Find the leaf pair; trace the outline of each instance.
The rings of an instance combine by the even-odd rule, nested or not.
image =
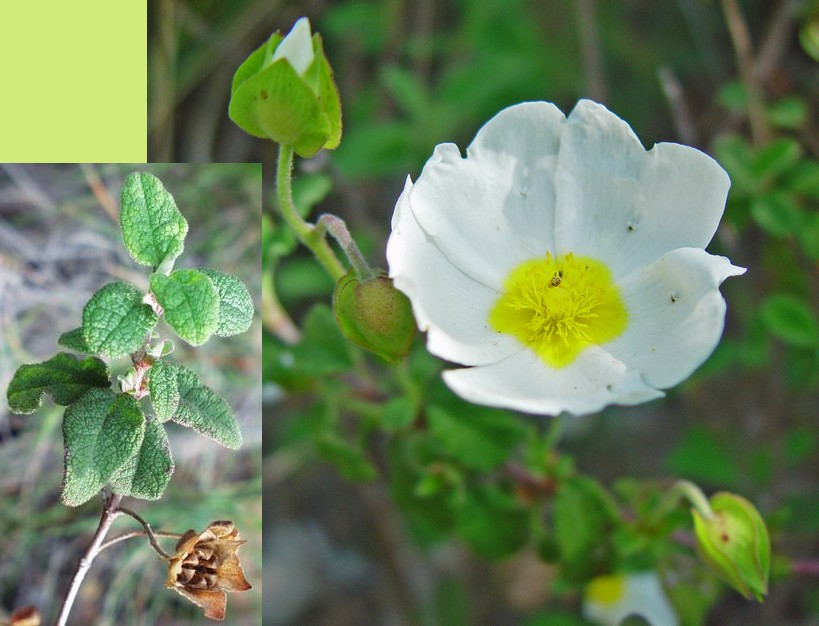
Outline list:
[[[62,501],[69,506],[78,506],[93,497],[108,482],[115,493],[147,499],[156,499],[161,495],[167,485],[174,468],[167,437],[164,430],[155,418],[145,418],[136,399],[129,394],[116,394],[109,389],[92,389],[65,410],[63,425],[65,448],[65,469],[62,494]]]
[[[108,482],[115,493],[146,499],[156,499],[164,492],[174,468],[167,436],[162,422],[170,420],[192,429],[231,449],[239,449],[242,437],[229,403],[200,381],[193,371],[169,361],[156,361],[149,372],[149,386],[155,417],[144,415],[138,401],[130,394],[116,394],[110,388],[108,367],[95,356],[81,360],[67,353],[60,353],[46,362],[20,366],[8,388],[9,407],[16,413],[31,414],[41,406],[44,392],[58,404],[67,406],[64,417],[65,467],[62,498],[66,505],[78,506],[92,497]]]

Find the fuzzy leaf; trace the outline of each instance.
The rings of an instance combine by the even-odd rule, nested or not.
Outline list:
[[[111,486],[114,492],[123,495],[152,500],[160,498],[168,484],[174,470],[174,466],[166,431],[156,418],[147,417],[144,436],[140,448],[120,468],[115,471],[110,480]]]
[[[83,354],[89,354],[92,352],[82,332],[82,327],[80,327],[63,333],[58,339],[58,344],[67,348]]]
[[[129,394],[114,394],[111,390],[94,389],[88,392],[78,401],[66,409],[63,422],[63,430],[65,445],[65,470],[61,499],[67,506],[78,506],[93,497],[109,479],[139,448],[142,442],[145,428],[145,421],[137,401]]]
[[[254,311],[253,303],[247,288],[241,280],[232,275],[208,268],[198,270],[210,278],[217,290],[219,299],[218,324],[214,334],[221,337],[228,337],[247,331],[251,324]]]
[[[172,418],[179,405],[179,390],[177,380],[177,373],[174,365],[164,361],[158,360],[151,366],[148,382],[151,400],[155,415],[160,422],[164,422]]]
[[[82,331],[89,350],[112,358],[126,355],[136,351],[142,346],[146,334],[150,332],[157,322],[157,316],[149,305],[143,303],[143,293],[134,286],[125,282],[117,281],[106,285],[96,292],[84,307]]]
[[[176,412],[171,419],[175,422],[191,428],[230,449],[238,449],[242,442],[242,437],[231,407],[224,399],[207,386],[203,385],[195,373],[181,365],[167,363],[176,371],[179,394],[179,404]]]
[[[150,278],[150,287],[158,302],[164,310],[164,319],[182,339],[195,346],[200,345],[207,341],[217,328],[219,320],[219,294],[211,279],[200,271],[191,269],[183,269],[171,272],[169,276],[159,273],[152,274]]]
[[[42,405],[42,394],[47,393],[57,404],[66,405],[74,403],[87,391],[94,388],[105,388],[110,386],[108,366],[97,357],[90,357],[82,360],[70,354],[61,352],[45,362],[20,366],[8,386],[7,393],[9,407],[16,414],[31,414]]]
[[[188,228],[188,224],[177,208],[173,198],[157,177],[145,172],[134,172],[128,176],[122,190],[120,220],[124,243],[132,257],[138,263],[156,268],[165,260],[171,261],[181,254]]]

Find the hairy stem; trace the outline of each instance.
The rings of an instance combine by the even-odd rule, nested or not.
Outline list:
[[[372,269],[367,263],[347,228],[346,223],[340,218],[331,214],[322,214],[319,219],[316,228],[321,232],[327,231],[339,244],[347,257],[357,276],[361,280],[367,280],[374,277],[376,273]]]
[[[295,207],[292,196],[292,173],[294,154],[293,147],[280,144],[277,172],[277,193],[281,212],[284,219],[302,243],[312,251],[316,258],[334,281],[338,281],[345,273],[345,269],[341,264],[325,238],[323,229],[319,229],[302,219]]]
[[[67,623],[68,617],[81,585],[93,561],[100,551],[102,543],[113,522],[123,512],[118,508],[122,496],[115,494],[111,494],[105,500],[99,524],[91,543],[79,561],[71,582],[68,592],[63,602],[57,619],[56,626],[63,626]]]

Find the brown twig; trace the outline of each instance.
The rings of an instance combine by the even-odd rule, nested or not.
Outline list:
[[[748,115],[753,142],[757,146],[764,145],[769,140],[770,132],[765,115],[763,90],[755,70],[751,39],[746,23],[736,0],[721,0],[721,4],[735,51],[741,80],[748,95]]]
[[[603,59],[597,21],[595,0],[575,0],[582,59],[586,83],[586,91],[588,97],[598,102],[605,103],[607,92],[603,64]]]
[[[157,543],[155,534],[150,525],[147,521],[134,511],[124,507],[119,507],[119,511],[131,517],[141,524],[143,527],[151,545],[158,554],[165,560],[170,560],[172,557],[163,550]]]
[[[685,144],[695,146],[698,141],[698,134],[696,126],[693,121],[684,96],[682,85],[673,72],[669,67],[664,66],[658,69],[658,77],[664,94],[668,102],[676,132],[681,142]]]

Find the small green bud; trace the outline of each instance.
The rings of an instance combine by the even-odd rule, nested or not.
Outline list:
[[[251,135],[289,145],[302,157],[311,157],[322,148],[333,149],[339,145],[341,134],[341,111],[339,94],[333,79],[333,72],[324,54],[320,34],[311,35],[310,22],[302,17],[284,39],[279,32],[272,34],[268,41],[249,56],[236,71],[232,84],[229,116],[239,126]]]
[[[746,499],[731,493],[721,492],[711,497],[710,502],[713,515],[709,518],[696,509],[692,509],[698,551],[703,561],[714,571],[747,599],[752,597],[761,602],[767,593],[771,553],[769,534],[763,520],[756,508]]]
[[[394,287],[391,279],[381,272],[366,280],[359,280],[351,270],[339,280],[335,288],[333,299],[333,311],[338,324],[344,336],[357,345],[378,355],[390,362],[395,362],[406,356],[409,352],[416,327],[409,299]]]

